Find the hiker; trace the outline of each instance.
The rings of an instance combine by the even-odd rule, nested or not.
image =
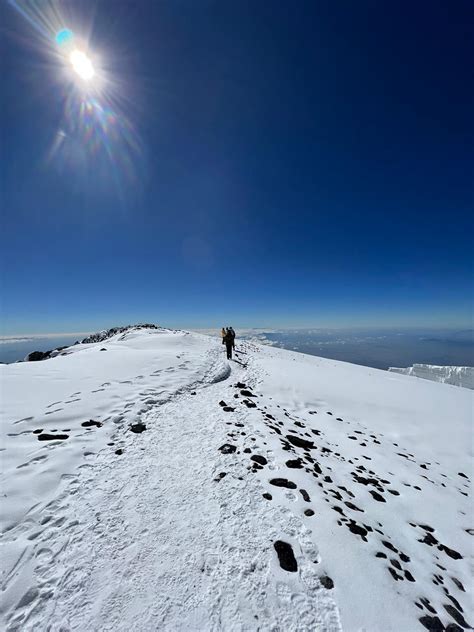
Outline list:
[[[226,328],[224,327],[222,327],[221,331],[221,335],[222,341],[225,337],[226,333]]]
[[[229,329],[227,329],[224,337],[222,343],[226,345],[227,357],[227,359],[232,359],[232,349],[234,345],[234,338],[230,332]]]
[[[229,327],[228,330],[230,334],[232,337],[232,344],[234,351],[235,349],[235,332],[232,327]]]

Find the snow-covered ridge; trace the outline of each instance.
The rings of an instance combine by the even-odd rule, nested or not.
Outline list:
[[[80,341],[76,341],[74,344],[90,344],[104,341],[120,333],[124,333],[134,329],[159,329],[159,327],[153,324],[139,324],[135,325],[130,325],[115,327],[97,332],[88,336]],[[26,357],[24,361],[39,361],[56,357],[58,355],[67,355],[69,347],[67,345],[46,351],[31,351]]]
[[[467,388],[474,389],[474,367],[456,366],[440,366],[424,364],[416,364],[407,368],[389,367],[389,371],[396,373],[413,376],[429,380]]]
[[[151,630],[209,632],[270,630],[336,632],[414,632],[428,629],[458,631],[473,623],[472,590],[471,452],[473,392],[392,373],[237,340],[236,362],[227,362],[221,341],[202,335],[162,329],[132,329],[100,342],[71,346],[68,353],[47,361],[0,365],[1,488],[3,533],[1,611],[7,632],[32,632],[38,630],[144,632]]]

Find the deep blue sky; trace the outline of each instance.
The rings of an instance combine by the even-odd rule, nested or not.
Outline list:
[[[0,7],[1,39],[1,256],[3,333],[88,330],[133,321],[148,321],[177,326],[306,326],[391,325],[468,326],[472,315],[473,110],[474,6],[473,0],[380,2],[364,0],[279,2],[263,0],[83,2],[57,5],[63,24],[89,40],[90,50],[101,58],[100,72],[109,82],[101,103],[113,101],[117,117],[128,118],[139,150],[131,152],[122,138],[107,137],[94,155],[80,124],[78,107],[64,117],[65,95],[73,93],[68,71],[54,59],[55,46],[6,2]],[[50,155],[55,138],[66,139],[60,152]]]

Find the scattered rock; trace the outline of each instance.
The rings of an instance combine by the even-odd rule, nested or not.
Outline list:
[[[304,512],[304,514],[308,517],[309,517],[313,516],[315,512],[311,509],[306,509]]]
[[[235,410],[236,409],[230,406],[224,406],[223,409],[226,412],[234,412]]]
[[[373,490],[369,490],[369,492],[376,501],[381,502],[386,502],[385,498],[382,496],[377,492]]]
[[[101,427],[102,425],[102,423],[101,422],[90,419],[89,421],[86,421],[81,424],[81,426],[86,427],[93,427],[93,426],[97,427]]]
[[[362,512],[364,512],[365,511],[361,509],[356,506],[356,505],[349,501],[345,501],[345,505],[349,508],[355,511]]]
[[[392,567],[388,567],[388,569],[392,576],[395,581],[401,580],[402,582],[403,580],[403,576],[399,575]]]
[[[451,577],[451,578],[453,582],[457,587],[457,588],[463,592],[465,592],[465,589],[463,585],[460,580],[459,580],[455,577]]]
[[[246,448],[242,451],[245,453],[251,453],[251,449],[250,448]]]
[[[395,553],[399,554],[398,553],[398,550],[394,545],[387,541],[382,541],[382,544],[387,548]]]
[[[327,589],[331,589],[334,587],[334,583],[332,579],[328,576],[323,576],[319,578],[322,585]]]
[[[278,557],[281,568],[289,572],[296,572],[298,568],[296,560],[291,545],[283,541],[276,541],[274,544],[275,551],[277,552]]]
[[[40,361],[49,358],[52,351],[48,351],[44,352],[38,351],[34,351],[30,353],[26,356],[25,361],[29,362],[34,361]]]
[[[301,459],[300,458],[296,458],[298,459],[290,460],[286,461],[286,465],[288,468],[295,469],[299,469],[303,468],[303,464]]]
[[[272,500],[272,495],[269,493],[263,493],[262,495],[265,499],[270,500]]]
[[[138,423],[132,424],[129,427],[129,428],[132,432],[137,433],[141,433],[146,430],[146,426],[145,424],[141,422],[136,422]]]
[[[246,384],[239,382],[238,381],[235,385],[235,387],[240,389],[244,389],[246,388]]]
[[[105,348],[101,348],[100,351],[107,351],[107,349]]]
[[[222,407],[227,406],[226,402],[222,400],[219,403],[220,406]]]
[[[310,497],[306,490],[302,489],[299,490],[302,496],[304,501],[309,502],[311,502]]]
[[[314,443],[313,441],[309,441],[301,438],[297,436],[294,436],[289,434],[285,436],[287,437],[286,438],[290,443],[296,447],[300,447],[301,448],[310,450],[315,448]]]
[[[272,479],[268,482],[273,485],[279,487],[284,487],[290,489],[296,489],[296,484],[291,481],[288,480],[283,478],[274,478],[276,479]]]
[[[473,628],[467,623],[462,615],[453,605],[449,604],[443,604],[443,606],[450,616],[455,620],[457,624],[464,628]]]
[[[53,434],[43,433],[37,435],[38,440],[41,441],[61,440],[65,440],[69,438],[69,435],[65,434]]]
[[[228,474],[226,472],[222,472],[218,474],[218,476],[214,479],[217,483],[218,482]]]
[[[123,449],[117,449],[115,452],[115,454],[120,455],[124,454],[123,453]]]
[[[227,454],[234,453],[236,450],[236,446],[229,444],[223,444],[219,449],[223,454]]]
[[[36,429],[32,432],[35,434],[41,434],[43,431],[43,429]]]
[[[243,400],[242,399],[242,403],[246,405],[249,408],[256,408],[256,403],[247,399]]]
[[[433,617],[426,615],[419,619],[420,623],[430,632],[444,632],[444,627],[439,618],[437,617]]]
[[[257,397],[250,391],[245,389],[240,391],[240,394],[245,397]]]
[[[463,559],[461,554],[455,550],[451,549],[448,547],[442,544],[438,545],[438,549],[444,551],[447,555],[453,559]]]
[[[260,455],[252,455],[251,458],[251,460],[261,465],[266,465],[268,462],[266,458]]]

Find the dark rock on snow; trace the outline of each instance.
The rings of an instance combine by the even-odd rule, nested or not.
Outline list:
[[[278,557],[281,568],[289,572],[296,572],[298,568],[296,560],[291,545],[286,542],[282,541],[276,541],[274,544],[275,551],[277,552]]]
[[[296,484],[283,478],[274,478],[276,479],[272,479],[268,482],[273,485],[279,487],[284,487],[290,489],[296,489]]]
[[[223,454],[227,454],[234,453],[236,450],[236,446],[229,444],[223,444],[219,449]]]
[[[41,441],[61,440],[65,440],[69,438],[69,435],[65,434],[53,434],[43,433],[37,435],[38,440]]]
[[[146,430],[146,426],[145,424],[141,422],[138,422],[134,424],[131,424],[129,428],[132,432],[137,433],[141,433]]]
[[[324,576],[320,577],[320,579],[321,584],[327,589],[331,589],[334,587],[334,583],[332,579],[328,576]]]

